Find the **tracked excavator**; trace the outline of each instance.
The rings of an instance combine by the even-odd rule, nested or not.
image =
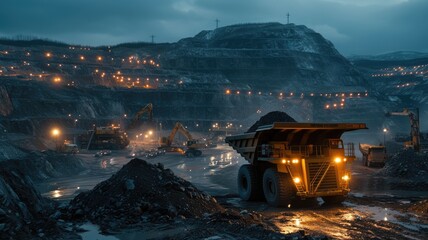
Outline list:
[[[405,144],[404,144],[406,148],[413,148],[415,152],[419,152],[420,150],[420,135],[419,114],[419,109],[417,108],[406,108],[401,112],[389,112],[388,111],[387,116],[408,116],[409,118],[410,123],[411,127],[410,135],[411,137],[411,141],[405,142]]]
[[[147,116],[147,120],[150,124],[153,120],[153,105],[152,103],[148,103],[148,104],[140,109],[135,115],[127,129],[129,130],[136,129],[138,128],[141,123],[142,116],[147,113],[148,117]]]
[[[202,151],[198,150],[198,148],[201,148],[206,146],[203,144],[198,143],[192,136],[188,130],[179,122],[177,122],[168,137],[162,137],[160,143],[161,146],[158,148],[168,151],[177,151],[182,148],[172,147],[172,143],[177,132],[179,132],[187,138],[187,144],[186,142],[187,150],[183,154],[187,157],[196,157],[202,155]]]

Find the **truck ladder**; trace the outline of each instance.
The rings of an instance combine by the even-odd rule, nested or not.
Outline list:
[[[330,162],[323,162],[319,169],[315,175],[312,179],[311,184],[311,190],[313,190],[313,192],[316,192],[321,183],[328,171],[330,167]],[[319,177],[321,173],[323,174],[321,175],[323,176]],[[314,190],[315,183],[316,185],[315,189]],[[317,183],[317,181],[318,177],[319,179]]]
[[[301,183],[296,183],[293,181],[294,177],[293,178],[292,172],[289,165],[286,165],[286,167],[288,171],[293,182],[297,189],[297,192],[301,194],[299,195],[306,195],[306,190],[303,184],[303,179],[299,182]]]

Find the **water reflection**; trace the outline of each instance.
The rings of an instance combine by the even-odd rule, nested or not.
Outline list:
[[[51,191],[51,197],[54,198],[59,198],[63,196],[62,191],[60,190],[53,190],[55,191]]]
[[[208,162],[209,167],[214,168],[214,167],[223,168],[236,164],[238,164],[240,157],[240,156],[231,152],[227,152],[227,153],[220,154],[219,156],[211,156],[209,159],[209,164]]]

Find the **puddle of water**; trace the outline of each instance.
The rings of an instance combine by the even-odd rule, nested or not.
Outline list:
[[[370,218],[376,221],[387,221],[392,223],[397,224],[412,231],[419,231],[422,229],[428,229],[428,225],[422,224],[417,222],[417,220],[413,218],[409,219],[411,222],[405,222],[397,220],[397,216],[404,217],[407,215],[398,211],[380,207],[373,206],[369,206],[357,205],[352,203],[344,202],[343,204],[346,206],[351,207],[356,210],[369,215]]]
[[[90,223],[83,224],[85,225],[79,226],[83,229],[87,231],[85,232],[79,233],[83,240],[119,240],[119,239],[113,236],[108,236],[100,234],[98,226]]]

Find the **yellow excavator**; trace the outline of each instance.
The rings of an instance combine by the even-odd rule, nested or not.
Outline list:
[[[148,104],[139,110],[135,115],[127,129],[129,130],[136,129],[138,128],[141,123],[142,116],[147,113],[148,116],[147,121],[147,122],[151,123],[153,120],[153,105],[152,103],[148,103]]]
[[[187,138],[187,144],[186,142],[187,150],[183,153],[187,157],[196,157],[202,155],[202,151],[198,150],[198,148],[202,148],[207,146],[204,144],[198,143],[192,136],[188,130],[179,122],[177,122],[168,137],[162,137],[160,141],[160,145],[162,145],[158,148],[163,149],[169,151],[178,151],[183,150],[179,147],[174,147],[173,148],[172,143],[177,132],[179,132]]]
[[[419,109],[417,108],[406,108],[401,112],[389,112],[388,111],[387,116],[408,116],[409,118],[411,128],[410,137],[411,135],[411,140],[407,142],[405,142],[405,147],[408,148],[413,148],[415,152],[419,152],[420,150],[420,136],[419,115]]]

